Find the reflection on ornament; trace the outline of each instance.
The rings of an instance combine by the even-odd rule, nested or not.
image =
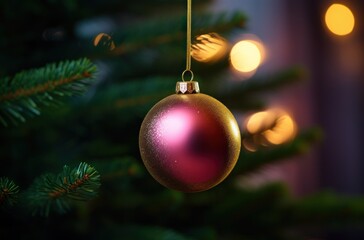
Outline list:
[[[192,45],[192,57],[196,60],[202,62],[212,62],[216,61],[220,59],[226,54],[227,48],[227,44],[225,39],[224,39],[216,33],[212,33],[208,34],[205,34],[201,35],[196,38],[197,42]]]
[[[248,120],[246,124],[247,136],[243,139],[243,144],[246,149],[250,151],[256,151],[260,146],[264,146],[279,145],[287,142],[291,140],[296,136],[297,130],[296,124],[293,120],[287,113],[282,110],[276,109],[272,109],[270,110],[256,113],[251,116]]]
[[[233,115],[222,103],[207,95],[198,93],[198,82],[178,82],[177,87],[177,94],[171,95],[158,102],[147,114],[140,129],[139,144],[141,156],[148,171],[161,184],[169,188],[185,192],[197,192],[206,190],[215,186],[225,179],[232,170],[235,165],[239,155],[241,146],[240,133],[237,123]],[[184,89],[187,83],[189,91],[180,91],[180,87]]]

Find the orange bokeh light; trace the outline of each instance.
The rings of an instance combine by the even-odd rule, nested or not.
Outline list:
[[[355,24],[355,18],[351,10],[346,6],[342,4],[339,4],[335,3],[337,4],[332,4],[327,10],[325,16],[325,21],[326,25],[331,32],[337,35],[342,36],[349,34],[353,31]]]
[[[196,38],[197,42],[192,45],[192,50],[191,54],[194,59],[201,62],[212,62],[216,61],[220,59],[226,54],[227,48],[227,44],[225,39],[224,39],[216,33],[211,33],[209,34],[204,34],[200,35]]]
[[[293,139],[296,135],[297,131],[297,127],[295,122],[289,114],[284,111],[280,109],[271,109],[266,111],[256,113],[249,117],[246,123],[246,128],[248,135],[243,141],[245,148],[250,151],[256,151],[259,146],[279,145],[287,142]]]
[[[264,48],[262,44],[257,41],[253,40],[242,40],[234,45],[230,53],[230,57],[231,63],[234,69],[240,72],[245,73],[250,73],[255,71],[263,61],[264,52]]]

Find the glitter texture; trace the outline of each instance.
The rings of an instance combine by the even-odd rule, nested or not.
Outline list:
[[[175,94],[167,97],[160,101],[149,111],[142,124],[139,137],[139,144],[141,156],[147,169],[156,180],[163,185],[169,188],[185,192],[195,192],[207,190],[215,186],[225,179],[234,167],[238,158],[240,152],[241,142],[239,129],[235,119],[231,112],[221,103],[215,99],[205,94],[197,93],[199,94]]]

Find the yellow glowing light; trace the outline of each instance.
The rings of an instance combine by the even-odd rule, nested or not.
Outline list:
[[[290,140],[295,136],[296,132],[296,126],[291,117],[287,115],[281,115],[276,121],[276,126],[264,132],[263,133],[263,134],[268,141],[273,144],[277,145],[281,144]]]
[[[268,113],[270,112],[265,111],[264,112],[260,112],[256,113],[250,117],[248,122],[246,126],[247,130],[252,134],[254,134],[258,133],[262,131],[262,129],[266,128],[269,124],[268,122],[273,122],[272,115]]]
[[[272,109],[270,110],[256,113],[251,116],[246,123],[246,127],[247,131],[251,134],[251,138],[246,138],[243,142],[246,149],[250,151],[255,151],[259,145],[263,146],[276,145],[282,144],[291,140],[296,136],[297,130],[296,124],[293,120],[287,113],[282,110],[276,109]]]
[[[355,24],[355,20],[354,16],[352,12],[349,8],[344,5],[340,4],[332,4],[328,9],[326,12],[325,17],[325,22],[329,30],[335,34],[341,36],[346,35],[352,32]]]
[[[243,40],[234,45],[234,46],[231,51],[230,55],[231,61],[232,66],[238,71],[245,73],[251,72],[256,70],[260,64],[262,60],[262,53],[259,46],[258,45],[255,41],[249,40]]]
[[[194,59],[201,62],[212,62],[220,59],[221,58],[225,55],[227,49],[227,45],[226,40],[221,37],[216,33],[211,33],[209,34],[205,34],[201,35],[196,38],[197,42],[192,45],[192,50],[191,54]]]

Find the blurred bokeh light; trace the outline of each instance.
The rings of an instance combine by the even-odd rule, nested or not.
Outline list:
[[[279,109],[272,109],[265,111],[256,113],[250,116],[247,121],[245,125],[247,133],[243,141],[244,146],[247,150],[252,151],[256,151],[260,146],[264,146],[279,145],[287,142],[291,140],[296,136],[297,130],[296,124],[290,115],[283,110]]]
[[[192,54],[191,54],[194,59],[201,62],[212,62],[216,61],[220,59],[226,54],[227,50],[227,44],[226,40],[216,33],[211,33],[207,34],[204,34],[200,35],[196,38],[196,42],[192,45]]]
[[[257,41],[253,40],[242,40],[234,45],[231,51],[230,55],[231,63],[234,69],[238,71],[243,73],[247,73],[254,72],[259,66],[262,62],[264,49],[262,44]]]
[[[349,34],[353,31],[355,23],[355,19],[353,14],[351,10],[346,6],[342,4],[339,4],[335,3],[337,4],[332,4],[327,10],[325,16],[325,22],[329,30],[333,33],[337,35],[342,36]]]

